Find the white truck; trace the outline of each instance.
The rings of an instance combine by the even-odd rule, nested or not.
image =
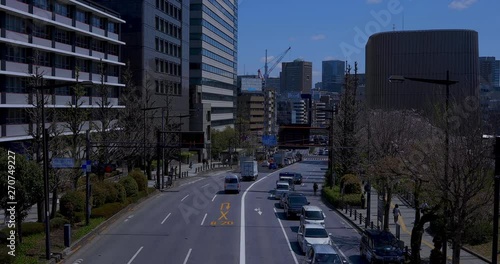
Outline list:
[[[243,180],[248,179],[253,180],[255,181],[258,177],[258,165],[257,161],[253,160],[254,161],[241,161],[240,165],[241,173],[241,179]]]

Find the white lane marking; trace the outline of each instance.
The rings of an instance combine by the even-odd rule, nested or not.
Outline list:
[[[251,184],[244,192],[241,198],[241,208],[240,223],[241,221],[240,230],[240,260],[239,264],[245,264],[246,262],[246,255],[245,234],[245,205],[244,200],[248,191],[257,183],[265,179],[269,176],[274,174],[284,169],[279,169],[265,176]]]
[[[344,253],[343,253],[335,242],[331,239],[331,240],[333,244],[336,248],[339,253],[340,251],[340,253],[343,257],[348,263],[351,263]]]
[[[191,253],[192,249],[193,248],[190,248],[183,263],[184,264],[186,264]]]
[[[123,221],[126,222],[130,219],[133,218],[134,215],[131,215],[127,217],[128,218]]]
[[[202,188],[208,186],[210,184],[206,184],[202,186],[200,187]]]
[[[192,184],[201,180],[204,180],[204,178],[200,178],[202,179],[198,179],[191,182],[181,184],[180,186],[179,184],[179,187],[187,185]]]
[[[129,261],[127,264],[131,264],[132,262],[143,248],[143,247],[142,245],[139,249],[133,256]]]
[[[171,214],[170,212],[164,219],[161,223],[162,224],[168,219]]]
[[[217,195],[214,195],[213,200],[212,198],[212,203],[214,201]]]
[[[182,200],[181,198],[181,202],[186,199],[189,195],[190,194],[186,195]]]
[[[286,240],[287,240],[287,245],[288,243],[289,250],[293,258],[295,263],[298,264],[299,264],[294,252],[291,246],[290,240],[289,240],[285,230],[280,219],[277,216],[277,219],[279,223]],[[276,208],[273,208],[273,209],[276,215],[277,211]]]
[[[205,220],[207,216],[207,213],[206,213],[201,223],[201,225],[203,225]]]

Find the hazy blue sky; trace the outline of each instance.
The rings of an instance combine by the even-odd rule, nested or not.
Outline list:
[[[367,37],[374,33],[387,31],[403,29],[404,20],[404,30],[439,29],[469,29],[477,31],[479,35],[480,56],[494,56],[500,59],[500,1],[496,0],[346,0],[239,0],[238,74],[256,74],[258,69],[263,68],[266,48],[270,58],[278,56],[291,46],[290,50],[282,61],[292,61],[298,57],[313,63],[313,84],[321,80],[321,61],[328,59],[348,60],[351,65],[358,60],[359,72],[365,72],[365,46]],[[278,65],[270,76],[278,76],[281,65]]]

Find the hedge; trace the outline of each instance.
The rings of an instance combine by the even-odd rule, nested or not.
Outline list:
[[[91,212],[91,218],[100,218],[102,217],[107,219],[109,218],[124,208],[124,205],[121,203],[109,203],[97,208],[93,208]]]
[[[60,200],[60,210],[61,214],[65,216],[73,224],[79,222],[75,217],[77,212],[83,212],[85,207],[85,193],[78,191],[69,191],[62,196]]]
[[[56,217],[50,220],[50,228],[53,229],[59,229],[63,227],[64,227],[64,225],[69,223],[68,219]]]
[[[138,192],[138,185],[134,178],[133,178],[129,176],[122,178],[119,182],[125,189],[127,198],[137,194]]]
[[[334,186],[333,189],[326,187],[322,189],[322,193],[326,200],[334,206],[334,207],[339,208],[343,208],[343,205],[357,206],[361,207],[361,195],[359,194],[347,194],[343,195],[343,198],[340,194],[340,187],[338,186]]]
[[[340,186],[344,186],[344,194],[361,194],[361,182],[357,176],[352,174],[345,174],[341,179]]]
[[[138,191],[142,191],[147,190],[148,182],[147,177],[138,169],[134,169],[127,175],[133,178],[136,182],[138,186]]]
[[[99,207],[106,203],[107,193],[106,187],[102,184],[100,183],[96,183],[98,184],[93,184],[91,189],[92,191],[92,206],[95,207]]]

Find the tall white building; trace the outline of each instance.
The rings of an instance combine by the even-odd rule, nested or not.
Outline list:
[[[124,22],[117,13],[89,1],[77,0],[64,1],[56,0],[21,1],[11,0],[0,1],[1,22],[0,51],[0,144],[7,145],[12,142],[31,139],[30,132],[35,128],[26,110],[37,106],[32,101],[31,92],[27,84],[31,77],[38,74],[43,76],[44,85],[55,85],[76,82],[76,68],[80,69],[78,81],[90,81],[96,84],[105,84],[109,90],[111,107],[118,107],[119,88],[125,85],[119,83],[120,66],[125,64],[119,61],[120,47],[126,44],[120,40],[120,25]],[[46,90],[46,108],[56,108],[62,111],[74,102],[75,96],[69,86]],[[86,108],[98,107],[98,93],[96,89],[88,88],[81,101]],[[89,122],[85,123],[83,130],[89,128]],[[51,121],[48,113],[46,120]]]

